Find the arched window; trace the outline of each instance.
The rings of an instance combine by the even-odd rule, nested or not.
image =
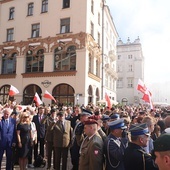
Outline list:
[[[3,104],[10,102],[8,101],[13,101],[14,99],[14,97],[10,97],[9,94],[10,85],[5,85],[1,87],[0,90],[0,102]]]
[[[96,104],[98,100],[99,101],[100,96],[99,95],[99,90],[100,89],[96,88]]]
[[[63,71],[76,70],[76,47],[74,46],[69,46],[67,49],[67,51],[64,51],[62,47],[57,47],[54,51],[54,71]]]
[[[88,103],[92,103],[93,101],[93,90],[91,84],[88,89]]]
[[[26,73],[33,72],[43,72],[44,64],[44,51],[45,50],[41,49],[37,51],[36,55],[33,55],[33,53],[30,49],[27,53],[26,58]]]
[[[32,104],[36,101],[33,101],[36,91],[41,99],[41,97],[42,91],[40,87],[34,84],[30,84],[32,85],[29,85],[24,89],[23,94],[23,104],[25,105]]]
[[[3,53],[2,60],[2,74],[12,74],[16,73],[16,59],[17,53],[13,53],[12,55],[4,54]]]
[[[74,95],[75,91],[74,91],[73,87],[69,86],[71,85],[65,84],[60,84],[55,87],[54,88],[52,92],[52,94],[57,101],[59,106],[60,106],[60,107],[64,105],[68,106],[69,105],[73,106],[74,104]]]

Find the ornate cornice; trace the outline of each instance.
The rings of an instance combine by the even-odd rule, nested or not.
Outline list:
[[[88,73],[88,76],[93,79],[99,82],[101,81],[101,78],[91,73]]]
[[[59,72],[47,72],[33,73],[22,73],[23,78],[28,78],[43,77],[52,77],[67,76],[75,76],[77,71],[61,71]]]
[[[0,74],[0,79],[5,79],[16,78],[16,74]]]

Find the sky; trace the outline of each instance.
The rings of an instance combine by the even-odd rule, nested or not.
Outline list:
[[[170,0],[106,0],[106,4],[109,6],[113,20],[119,36],[124,43],[126,43],[129,36],[131,43],[139,36],[142,47],[143,53],[145,60],[145,73],[144,78],[145,84],[149,84],[162,83],[160,84],[170,83],[170,51],[169,53],[170,45],[170,13],[169,9],[170,5]]]

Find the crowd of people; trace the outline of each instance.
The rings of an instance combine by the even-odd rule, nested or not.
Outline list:
[[[36,107],[28,106],[22,110],[15,104],[5,104],[4,106],[0,105],[0,165],[1,165],[4,152],[6,152],[6,170],[11,170],[15,164],[19,164],[20,170],[25,170],[28,168],[35,168],[35,162],[38,156],[40,156],[47,161],[46,166],[48,170],[52,169],[59,170],[67,170],[68,155],[70,151],[72,170],[92,170],[96,169],[101,170],[170,170],[170,116],[169,109],[160,107],[150,110],[142,105],[134,106],[114,106],[111,108],[107,107],[95,106],[92,104],[71,107],[65,106],[60,107],[56,106],[43,106],[43,105]]]

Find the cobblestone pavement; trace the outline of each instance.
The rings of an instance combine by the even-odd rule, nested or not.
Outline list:
[[[1,170],[5,170],[6,168],[6,157],[4,153],[1,169],[0,167]],[[71,160],[70,155],[69,153],[68,160],[67,170],[71,170],[72,168]],[[36,170],[34,169],[39,170],[46,170],[47,169],[46,165],[44,168],[27,168],[27,170]],[[14,168],[14,170],[20,170],[19,165],[15,165]]]

